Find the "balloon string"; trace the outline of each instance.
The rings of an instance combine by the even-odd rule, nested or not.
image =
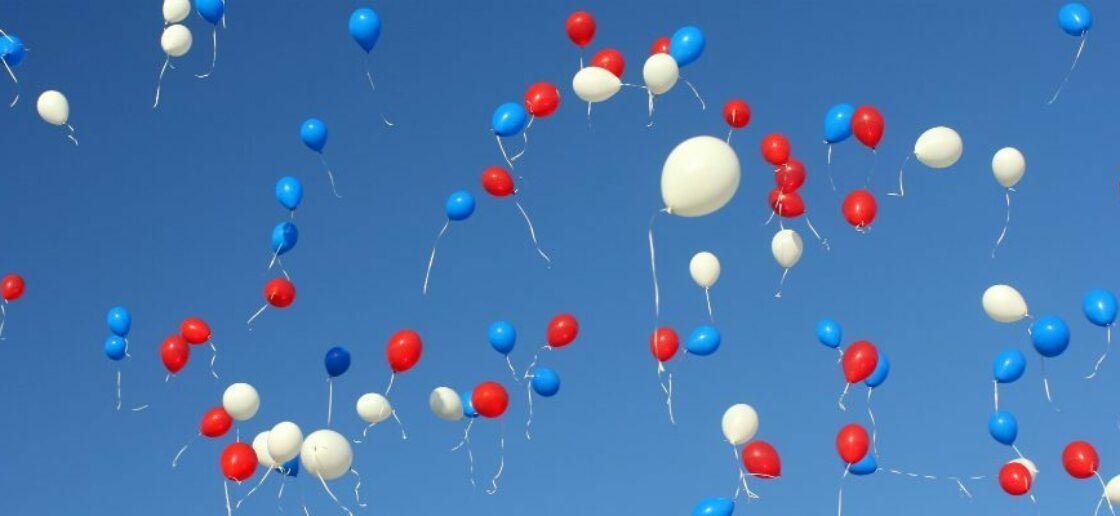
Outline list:
[[[962,478],[962,477],[951,476],[939,477],[934,475],[913,473],[894,469],[882,468],[878,468],[877,471],[885,471],[895,475],[927,480],[938,481],[943,479],[953,481],[957,486],[960,492],[969,498],[972,498],[971,492],[965,487],[964,480],[974,481],[983,480],[987,477],[980,475],[976,475]]]
[[[1055,411],[1060,412],[1060,410],[1053,402],[1051,394],[1049,381],[1048,377],[1046,373],[1046,360],[1043,358],[1041,361],[1042,365],[1041,368],[1042,372],[1044,389],[1047,400],[1054,409]]]
[[[321,473],[321,464],[318,455],[318,448],[316,447],[313,451],[313,457],[312,457],[316,464],[316,475],[319,479],[324,489],[329,496],[340,508],[351,516],[354,516],[352,511],[345,506],[335,495],[331,490],[325,481]]]
[[[538,253],[546,262],[548,268],[551,268],[551,258],[543,251],[538,242],[534,226],[530,218],[519,201],[515,199],[515,205],[520,212],[527,224],[532,242]]]
[[[395,378],[395,372],[392,372],[387,387],[384,393],[385,396],[387,397],[391,390],[393,386]]]
[[[197,434],[191,437],[184,445],[175,456],[171,464],[173,468],[177,467],[177,464],[180,458],[183,454],[188,448],[201,434]]]
[[[495,138],[499,147],[501,154],[511,170],[515,169],[513,162],[510,158],[505,149],[501,137],[495,133]]]
[[[653,118],[654,104],[654,97],[653,92],[647,89],[647,93],[648,101],[647,103],[648,119],[647,127],[652,127],[654,124]],[[730,138],[730,132],[728,138],[728,143]]]
[[[907,155],[907,156],[899,170],[898,180],[899,182],[899,188],[898,192],[893,192],[887,194],[890,196],[904,197],[905,193],[903,179],[904,168],[909,161],[913,154]]]
[[[1011,446],[1013,450],[1018,456],[1021,459],[1026,459],[1025,455],[1021,452],[1017,445],[1013,444]]]
[[[587,106],[587,115],[588,125],[590,128],[591,122],[591,117],[592,103],[588,101]]]
[[[212,47],[213,45],[212,62],[210,68],[208,71],[202,74],[196,74],[195,77],[202,79],[208,78],[214,71],[216,66],[217,50],[217,27],[215,26],[212,31]]]
[[[486,494],[493,495],[497,493],[498,489],[498,481],[503,473],[504,467],[504,420],[502,423],[502,434],[500,438],[500,461],[498,469],[494,476],[492,477],[491,482],[492,487],[486,491]]]
[[[356,444],[362,444],[367,437],[368,431],[378,423],[370,423],[363,429],[362,434],[362,439],[355,439],[351,440]]]
[[[731,139],[734,129],[732,128],[730,128],[727,135],[726,140],[727,143],[730,144]]]
[[[121,384],[121,372],[119,368],[118,368],[116,376],[116,400],[117,398],[116,410],[120,411],[122,405]]]
[[[232,516],[232,508],[231,508],[229,492],[228,487],[228,482],[223,480],[223,484],[225,496],[225,503],[227,512],[227,516]]]
[[[656,268],[655,246],[654,239],[654,224],[659,213],[665,212],[668,213],[668,208],[657,211],[650,218],[648,233],[648,237],[650,256],[651,271],[653,280],[655,309],[655,316],[659,318],[659,312],[660,298],[658,278]]]
[[[372,77],[369,65],[370,55],[367,51],[367,55],[364,61],[364,65],[365,73],[372,91],[376,91],[375,83]]]
[[[760,225],[764,226],[768,225],[774,218],[777,212],[772,209],[769,215],[769,217]],[[781,207],[781,201],[779,201],[777,207],[780,211]]]
[[[706,105],[703,99],[697,89],[686,79],[684,81],[686,85],[690,88],[696,98],[699,102],[701,106],[702,110],[706,110]]]
[[[506,361],[512,377],[516,383],[520,383],[520,380],[509,356],[506,354]]]
[[[838,347],[837,349],[838,353],[838,359],[837,363],[841,363],[843,359],[844,352],[843,349]]]
[[[8,64],[6,58],[0,58],[0,62],[3,62],[4,66],[16,87],[16,94],[15,96],[9,105],[10,108],[14,107],[17,104],[20,97],[20,86],[18,80],[15,75],[13,71]]]
[[[872,408],[871,399],[874,388],[869,387],[868,389],[866,402],[868,414],[872,425],[872,447],[875,457],[880,456],[877,448],[877,423]]]
[[[430,278],[430,275],[434,262],[438,245],[449,227],[450,219],[448,219],[440,231],[431,250],[429,261],[426,272],[422,290],[422,293],[426,295]]]
[[[351,467],[350,473],[354,475],[357,479],[356,484],[354,488],[354,492],[356,503],[359,507],[364,508],[369,505],[361,502],[360,487],[361,489],[361,477],[357,470]]]
[[[838,492],[838,509],[837,516],[842,516],[842,487],[841,487]]]
[[[1006,203],[1006,214],[1005,223],[998,237],[992,252],[992,258],[996,258],[996,252],[1004,239],[1008,229],[1011,218],[1011,200],[1010,193],[1015,190],[1008,188],[1005,193]]]
[[[998,380],[993,380],[994,393],[993,397],[994,405],[994,410],[997,411],[999,410],[999,391],[998,387],[999,383]]]
[[[708,312],[710,321],[714,323],[714,318],[711,301],[710,296],[710,288],[705,288],[704,290],[707,307]]]
[[[531,382],[527,382],[526,387],[527,392],[528,408],[528,417],[526,423],[525,434],[527,440],[531,440],[531,427],[533,415],[533,400],[532,395]]]
[[[320,161],[326,170],[330,182],[331,188],[333,195],[337,198],[342,198],[338,192],[336,188],[336,184],[334,176],[332,171],[322,152],[319,152]]]
[[[545,350],[550,350],[552,346],[546,345],[540,348],[535,352],[532,360],[530,364],[526,369],[523,375],[522,379],[528,380],[532,378],[531,373],[532,370],[536,365],[538,361],[540,351]]]
[[[0,306],[0,335],[2,337],[4,327],[6,323],[6,309],[7,301],[5,300]],[[1,337],[0,337],[0,340],[5,340]]]
[[[470,431],[475,420],[474,419],[470,419],[464,431],[464,434],[462,439],[458,445],[451,449],[452,452],[456,451],[465,445],[468,457],[469,471],[469,480],[473,488],[477,488],[474,476],[474,460],[472,448],[470,442]]]
[[[327,426],[331,424],[333,405],[333,378],[328,377],[327,384],[328,382],[328,403]]]
[[[248,499],[252,495],[262,486],[273,470],[275,468],[268,468],[265,473],[257,484],[242,498],[235,504],[234,508],[239,509],[244,501]]]
[[[664,369],[663,365],[660,361],[658,364],[659,370],[659,383],[663,391],[666,395],[666,404],[669,417],[671,424],[675,426],[675,420],[673,412],[672,399],[672,373],[668,372],[668,385],[661,383],[660,378],[661,373]]]
[[[782,298],[782,292],[785,280],[789,273],[791,269],[789,268],[784,268],[779,284],[779,287],[775,295],[775,298]]]
[[[742,462],[739,455],[738,448],[734,445],[732,445],[733,453],[738,472],[738,479],[736,483],[736,489],[733,500],[737,500],[741,493],[745,493],[748,499],[756,499],[760,498],[757,494],[750,490]]]
[[[516,154],[509,158],[511,162],[515,162],[522,157],[527,149],[528,139],[527,132],[522,131],[523,141],[523,146],[521,150]]]
[[[1097,510],[1098,512],[1102,503],[1107,502],[1109,511],[1113,516],[1117,515],[1112,505],[1111,501],[1108,500],[1106,490],[1107,492],[1107,487],[1103,479],[1098,472],[1094,472],[1094,474],[1101,485],[1102,489],[1102,493],[1100,499],[1098,503]]]
[[[247,325],[251,325],[253,321],[265,311],[269,305],[266,303],[250,317],[247,322]]]
[[[1051,105],[1055,103],[1075,69],[1081,56],[1086,44],[1088,34],[1088,30],[1085,30],[1082,35],[1080,43],[1071,66],[1057,90],[1055,92],[1052,98],[1048,101],[1047,105]]]
[[[211,359],[209,363],[210,373],[215,379],[219,379],[219,377],[215,370],[215,364],[217,356],[217,352],[216,347],[213,341],[209,341],[209,346],[212,350],[212,354]]]
[[[825,247],[826,251],[830,251],[831,249],[830,245],[827,238],[822,238],[815,228],[811,222],[811,219],[806,215],[805,219],[808,227],[813,234],[821,244]]]
[[[1086,380],[1090,380],[1096,376],[1100,367],[1106,359],[1109,353],[1111,345],[1111,332],[1112,326],[1111,324],[1106,327],[1106,349],[1098,359],[1095,364],[1093,371],[1085,377]]]
[[[391,411],[391,415],[397,423],[401,431],[401,439],[406,441],[408,437],[406,433],[402,422],[398,415],[395,409]]]
[[[66,126],[69,130],[69,134],[67,136],[69,140],[73,142],[75,146],[79,146],[79,143],[76,137],[76,132],[73,126],[67,123]]]
[[[850,383],[846,383],[841,395],[838,401],[838,404],[842,411],[846,411],[846,407],[844,403],[844,400],[848,393],[851,385]]]

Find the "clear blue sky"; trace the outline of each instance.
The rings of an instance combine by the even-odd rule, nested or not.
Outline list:
[[[845,414],[835,404],[843,381],[833,353],[814,342],[814,323],[826,315],[842,322],[847,339],[869,338],[891,357],[892,375],[875,397],[881,466],[937,475],[986,475],[964,500],[953,485],[881,474],[844,481],[847,514],[1035,514],[1028,501],[1003,495],[993,477],[1013,453],[987,436],[991,359],[1007,345],[1031,352],[1027,376],[1003,390],[1002,405],[1020,418],[1020,447],[1042,470],[1033,491],[1044,514],[1090,511],[1100,486],[1070,478],[1061,470],[1060,451],[1073,438],[1097,445],[1105,478],[1120,472],[1120,435],[1110,394],[1120,386],[1120,356],[1093,383],[1081,380],[1104,345],[1104,333],[1080,316],[1081,296],[1094,286],[1115,290],[1116,145],[1116,5],[1094,1],[1095,25],[1079,68],[1056,106],[1045,106],[1078,45],[1055,22],[1060,2],[629,2],[506,2],[376,3],[385,27],[371,62],[379,87],[371,94],[362,72],[363,53],[345,31],[350,11],[366,3],[231,0],[213,77],[194,79],[209,63],[209,25],[193,15],[194,49],[166,76],[160,109],[150,109],[162,55],[160,2],[8,1],[0,25],[33,49],[19,68],[24,97],[14,110],[1,109],[0,271],[24,274],[28,294],[9,308],[0,362],[2,514],[215,514],[224,510],[218,443],[197,441],[176,470],[168,462],[230,381],[256,384],[264,401],[258,417],[240,426],[243,438],[290,418],[309,431],[325,424],[324,352],[335,344],[350,348],[355,366],[336,383],[336,429],[355,437],[363,425],[351,408],[359,394],[386,386],[385,342],[397,329],[414,328],[424,337],[425,355],[417,368],[398,379],[391,395],[410,434],[404,442],[392,424],[377,428],[355,454],[370,514],[687,514],[701,497],[731,495],[737,472],[718,425],[725,407],[746,401],[761,413],[760,437],[778,448],[785,466],[781,480],[751,483],[761,497],[738,514],[828,514],[834,511],[842,466],[832,446],[839,427],[866,417],[857,398]],[[711,293],[724,346],[714,355],[674,364],[677,426],[669,426],[647,341],[654,321],[645,237],[648,218],[660,206],[659,173],[673,145],[696,134],[725,134],[718,108],[731,97],[744,97],[754,110],[751,125],[733,139],[743,164],[742,187],[727,208],[702,219],[663,218],[657,225],[663,320],[684,335],[707,320],[702,294],[686,273],[689,257],[706,248],[721,257],[724,274]],[[537,401],[533,440],[523,439],[524,391],[517,390],[506,419],[506,469],[498,496],[470,488],[463,455],[450,452],[463,427],[431,416],[427,396],[439,384],[464,389],[486,380],[509,381],[504,362],[484,341],[488,324],[499,317],[513,321],[521,337],[512,359],[524,367],[551,316],[567,310],[578,316],[583,328],[576,344],[543,357],[564,379],[559,396]],[[684,70],[710,104],[704,113],[682,86],[658,102],[655,128],[646,128],[645,96],[631,89],[595,109],[591,128],[569,85],[579,57],[563,32],[564,19],[577,7],[592,11],[600,25],[592,50],[617,47],[627,59],[626,81],[637,82],[651,42],[688,23],[703,27],[709,41],[704,57]],[[839,216],[840,197],[828,187],[820,130],[825,110],[840,101],[878,106],[888,121],[873,185],[881,210],[870,235],[857,235]],[[540,79],[557,83],[564,99],[557,115],[533,124],[521,195],[556,266],[545,270],[513,205],[482,193],[478,175],[501,160],[488,129],[491,111]],[[814,223],[833,243],[829,253],[810,241],[779,302],[772,297],[780,272],[768,249],[775,227],[761,227],[772,174],[757,152],[759,139],[775,130],[787,135],[810,174],[803,192]],[[1016,285],[1038,315],[1063,315],[1072,327],[1073,346],[1048,365],[1060,414],[1048,407],[1024,327],[992,323],[979,308],[982,289],[996,282]],[[301,177],[307,194],[297,217],[302,239],[285,260],[299,291],[292,308],[266,313],[250,334],[244,321],[261,303],[271,227],[288,216],[271,195],[281,175]],[[191,314],[210,320],[220,350],[218,382],[209,377],[200,348],[177,380],[165,385],[158,344]],[[965,155],[954,168],[935,172],[910,162],[906,199],[888,199],[894,174],[920,132],[937,124],[955,127],[965,139]],[[152,403],[141,413],[114,412],[114,365],[102,354],[105,310],[120,303],[133,309],[132,358],[124,363],[125,404]],[[1014,221],[998,260],[988,256],[1004,217],[1003,192],[989,173],[990,156],[1006,144],[1023,149],[1029,169],[1014,198]],[[426,261],[449,192],[466,188],[478,196],[478,211],[444,238],[428,297],[419,294]],[[317,158],[298,141],[298,125],[312,115],[331,126],[327,149],[343,198],[333,199]],[[48,87],[66,93],[81,147],[36,117],[34,99]],[[833,171],[842,190],[861,186],[872,156],[853,140],[835,149]],[[480,485],[496,464],[500,423],[483,420],[473,429]],[[338,512],[310,477],[299,478],[314,515]],[[241,509],[244,514],[275,514],[275,479]],[[286,511],[298,511],[298,487],[288,486]],[[352,502],[352,479],[333,485]]]

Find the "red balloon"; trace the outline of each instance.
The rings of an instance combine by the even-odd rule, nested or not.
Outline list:
[[[740,99],[734,99],[727,102],[723,110],[723,116],[727,124],[734,129],[740,129],[746,127],[750,121],[751,113],[749,106],[746,102]]]
[[[804,183],[806,179],[806,172],[803,163],[796,159],[790,159],[779,167],[775,174],[775,182],[780,192],[785,193],[792,193],[797,191]]]
[[[839,454],[842,460],[848,464],[855,464],[862,460],[868,452],[869,446],[869,438],[866,430],[861,426],[857,424],[849,424],[841,429],[837,436],[836,445]]]
[[[1075,478],[1080,479],[1085,479],[1093,476],[1097,473],[1100,463],[1099,457],[1095,449],[1088,443],[1084,441],[1073,441],[1064,450],[1062,456],[1063,465],[1068,473]]]
[[[569,16],[566,23],[566,29],[568,36],[574,44],[580,47],[586,47],[592,40],[596,31],[596,24],[593,17],[588,13],[584,11],[577,11]]]
[[[221,455],[220,462],[220,466],[225,477],[230,480],[241,482],[246,480],[252,477],[258,465],[257,455],[251,445],[241,442],[236,442],[226,447]]]
[[[591,66],[603,68],[609,71],[617,77],[621,78],[625,68],[625,64],[624,59],[620,52],[614,49],[604,49],[595,54],[591,61]]]
[[[1030,473],[1029,469],[1021,463],[1017,462],[1009,462],[1001,468],[999,475],[999,482],[1004,491],[1014,496],[1020,496],[1026,494],[1030,489],[1033,480]]]
[[[559,90],[553,84],[546,82],[538,82],[529,87],[524,98],[527,111],[532,115],[536,117],[546,117],[555,112],[558,107],[560,100]]]
[[[161,347],[160,352],[161,359],[165,367],[170,373],[174,374],[178,372],[187,364],[190,354],[190,347],[184,338],[179,335],[174,335],[166,338]]]
[[[780,216],[784,218],[795,218],[804,214],[805,210],[805,205],[803,200],[797,192],[782,193],[776,188],[770,192],[768,201],[773,211]]]
[[[742,459],[744,466],[749,473],[756,477],[763,479],[774,479],[780,477],[781,473],[781,467],[780,458],[775,448],[765,441],[752,441],[744,447],[743,452]]]
[[[677,352],[679,348],[679,339],[678,335],[672,328],[666,327],[661,327],[656,329],[650,339],[650,348],[652,353],[659,362],[665,362],[671,359]]]
[[[294,285],[289,281],[283,278],[275,278],[268,282],[264,290],[264,295],[267,302],[271,305],[278,308],[284,308],[290,306],[294,301],[296,293]]]
[[[232,426],[233,422],[232,418],[223,407],[215,407],[206,412],[202,418],[200,425],[200,433],[207,437],[214,438],[219,437],[227,433]]]
[[[766,136],[762,141],[761,146],[761,151],[765,160],[776,166],[780,166],[789,160],[791,152],[791,147],[787,139],[781,134],[774,133]]]
[[[25,283],[22,277],[16,274],[11,274],[4,277],[0,286],[0,293],[5,301],[15,301],[23,295],[25,288]]]
[[[868,190],[857,190],[850,193],[845,199],[842,205],[842,213],[849,224],[859,229],[867,227],[874,221],[877,211],[877,203],[873,195]]]
[[[181,323],[180,330],[180,334],[189,344],[196,345],[201,345],[211,340],[211,331],[206,322],[198,318],[188,318]]]
[[[387,345],[387,357],[390,366],[395,373],[405,372],[415,366],[421,358],[422,350],[422,342],[420,337],[415,331],[409,330],[403,330],[394,334],[390,339]]]
[[[668,54],[671,41],[669,37],[661,37],[656,40],[651,47],[650,55],[662,54]]]
[[[495,418],[501,416],[507,409],[509,402],[508,394],[502,385],[495,382],[486,382],[479,385],[473,390],[471,398],[471,403],[474,409],[481,415],[488,418]]]
[[[512,176],[504,169],[500,167],[490,167],[485,170],[482,175],[482,184],[485,190],[492,195],[498,197],[504,197],[515,193],[515,186]]]
[[[570,314],[562,314],[553,318],[550,322],[547,329],[547,337],[548,345],[555,348],[560,348],[572,343],[578,335],[579,327],[578,321]]]
[[[883,135],[885,126],[885,122],[880,112],[875,108],[871,106],[861,106],[854,112],[851,124],[853,133],[859,141],[871,149],[875,149],[878,145]]]
[[[867,341],[861,340],[851,345],[848,349],[844,351],[842,361],[843,370],[848,383],[857,383],[866,379],[873,373],[878,363],[878,355],[877,350],[873,344]]]

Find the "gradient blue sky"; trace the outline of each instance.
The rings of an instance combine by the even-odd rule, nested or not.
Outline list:
[[[993,478],[1012,452],[988,437],[991,358],[1006,345],[1030,351],[1024,327],[996,325],[980,310],[980,293],[991,283],[1010,283],[1022,290],[1035,314],[1066,317],[1074,344],[1048,365],[1059,413],[1046,405],[1034,353],[1024,380],[1003,390],[1003,406],[1020,418],[1020,447],[1042,470],[1034,490],[1043,514],[1090,511],[1100,491],[1094,481],[1074,481],[1061,470],[1060,451],[1073,438],[1096,444],[1106,478],[1120,472],[1120,435],[1111,396],[1120,382],[1120,357],[1092,382],[1081,380],[1104,345],[1104,333],[1080,316],[1081,295],[1095,287],[1115,289],[1116,144],[1115,23],[1120,7],[1094,2],[1095,25],[1082,62],[1057,106],[1045,106],[1078,45],[1055,22],[1060,2],[991,1],[503,2],[376,3],[385,28],[370,61],[379,85],[372,95],[362,73],[363,53],[345,32],[350,11],[367,3],[231,0],[213,77],[194,79],[209,63],[209,25],[193,15],[194,48],[165,78],[161,107],[150,109],[161,53],[159,2],[5,2],[0,27],[23,38],[32,51],[18,69],[24,96],[15,109],[1,109],[0,271],[25,275],[28,294],[10,307],[0,363],[5,424],[0,427],[0,513],[211,514],[224,511],[218,442],[196,442],[176,470],[168,462],[230,381],[256,384],[263,408],[240,429],[244,438],[288,418],[310,431],[325,424],[324,352],[337,344],[351,349],[355,366],[336,383],[336,429],[354,437],[363,426],[351,407],[361,393],[385,388],[384,344],[400,328],[419,330],[427,347],[420,366],[398,379],[391,395],[410,434],[404,442],[392,424],[377,428],[355,454],[370,514],[686,514],[701,497],[731,495],[737,471],[718,427],[723,409],[739,401],[758,408],[763,438],[782,453],[783,478],[751,485],[763,497],[737,514],[826,514],[834,512],[842,467],[832,445],[841,425],[867,418],[858,399],[845,414],[835,404],[843,381],[833,353],[814,342],[814,325],[823,316],[841,321],[848,339],[869,338],[891,357],[893,375],[875,396],[882,466],[935,475],[987,475],[962,499],[953,484],[880,475],[843,481],[846,514],[1035,514],[1029,501],[1004,495]],[[687,275],[688,258],[704,248],[720,255],[724,274],[711,293],[724,346],[713,356],[674,363],[677,426],[668,425],[647,338],[655,323],[645,238],[648,218],[660,205],[659,168],[672,146],[689,136],[726,133],[718,108],[731,97],[744,97],[754,110],[751,125],[732,140],[743,164],[743,185],[727,208],[702,219],[663,218],[657,225],[663,321],[685,334],[706,321],[702,292]],[[576,344],[543,357],[564,379],[560,395],[537,403],[533,440],[524,440],[525,392],[517,390],[505,421],[506,470],[496,497],[469,486],[464,456],[450,451],[463,427],[435,419],[427,408],[428,392],[442,384],[462,390],[487,379],[509,383],[504,362],[485,342],[486,327],[498,317],[513,321],[522,336],[512,359],[524,367],[552,315],[575,313],[583,327]],[[591,128],[569,85],[579,57],[563,32],[564,19],[577,7],[593,12],[600,28],[590,51],[614,46],[627,58],[626,80],[636,83],[651,41],[689,23],[703,27],[709,44],[701,60],[683,70],[709,101],[705,112],[682,86],[658,101],[655,127],[646,128],[645,96],[631,89],[595,109]],[[880,197],[880,216],[867,236],[852,231],[838,214],[842,196],[829,189],[819,126],[827,108],[840,101],[878,106],[888,120],[872,190]],[[512,203],[484,196],[478,174],[501,160],[487,127],[492,110],[540,79],[559,84],[564,101],[557,115],[533,124],[529,151],[520,163],[522,197],[556,266],[545,270]],[[786,133],[810,174],[803,192],[815,224],[833,243],[829,253],[810,240],[781,300],[772,297],[780,272],[768,249],[775,227],[761,227],[772,175],[757,151],[760,138],[772,131]],[[285,260],[300,293],[291,309],[266,313],[250,333],[244,321],[261,303],[271,227],[288,216],[271,195],[281,175],[301,177],[307,194],[297,217],[302,239]],[[165,385],[158,344],[191,314],[210,320],[220,350],[218,382],[209,377],[201,349],[177,380]],[[954,126],[965,139],[965,156],[951,169],[935,172],[910,163],[906,199],[888,199],[894,174],[920,132],[934,125]],[[114,412],[114,365],[102,354],[105,310],[120,303],[133,309],[132,358],[124,363],[125,404],[152,403],[144,413]],[[1003,192],[990,175],[990,157],[1006,144],[1022,148],[1030,165],[1014,199],[1014,221],[998,260],[988,256],[1004,217]],[[447,194],[465,188],[477,193],[479,209],[444,238],[428,297],[419,294],[425,265]],[[312,115],[331,126],[327,149],[343,198],[333,199],[317,158],[298,141],[298,125]],[[34,113],[35,97],[49,87],[67,94],[80,148]],[[836,148],[832,170],[842,190],[859,187],[873,159],[854,140]],[[496,465],[500,422],[484,421],[473,430],[480,485]],[[339,513],[312,478],[298,478],[313,514]],[[242,506],[242,514],[274,514],[276,482]],[[299,486],[288,486],[285,510],[298,512]],[[334,484],[352,503],[351,478]]]

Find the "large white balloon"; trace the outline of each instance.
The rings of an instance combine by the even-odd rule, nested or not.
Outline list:
[[[1031,475],[1032,483],[1036,478],[1039,472],[1034,462],[1026,458],[1018,458],[1009,462],[1022,464],[1028,471]]]
[[[583,68],[573,77],[572,86],[577,96],[584,101],[592,103],[608,100],[621,89],[621,80],[606,69],[592,66]]]
[[[963,153],[963,142],[959,134],[951,128],[940,126],[925,131],[918,139],[915,144],[914,153],[918,160],[929,167],[937,169],[946,168],[956,163]]]
[[[256,454],[258,462],[261,466],[267,469],[272,469],[281,466],[272,457],[268,452],[267,443],[270,432],[268,431],[258,433],[251,444]]]
[[[57,126],[62,126],[67,124],[69,113],[69,105],[65,96],[57,90],[47,90],[42,93],[38,99],[37,104],[37,109],[39,114],[44,121]]]
[[[650,93],[654,95],[659,95],[667,92],[673,88],[679,79],[679,67],[676,61],[669,54],[661,53],[650,56],[646,61],[643,68],[643,78]]]
[[[704,251],[694,255],[690,261],[689,268],[690,274],[695,283],[699,286],[706,289],[711,287],[718,281],[721,271],[721,266],[717,256],[710,252]]]
[[[270,456],[277,462],[281,464],[285,463],[295,457],[300,453],[301,446],[304,441],[303,434],[299,426],[292,422],[286,421],[276,424],[269,432],[267,443],[267,450]]]
[[[245,383],[233,383],[224,392],[222,398],[222,404],[227,413],[234,419],[240,421],[244,421],[252,418],[258,411],[260,404],[260,399],[257,390],[249,384]]]
[[[696,136],[677,145],[669,155],[663,167],[661,179],[661,188],[663,200],[670,213],[686,217],[697,217],[709,214],[726,205],[736,193],[740,180],[740,163],[736,153],[724,140],[709,136]]]
[[[370,424],[374,424],[382,422],[389,418],[392,414],[392,408],[390,403],[386,397],[377,393],[366,393],[359,398],[356,405],[358,415],[365,421]]]
[[[1105,488],[1105,494],[1109,503],[1112,505],[1120,505],[1120,475],[1117,475],[1109,480]]]
[[[743,444],[752,439],[757,432],[759,425],[758,413],[749,405],[740,403],[732,406],[726,410],[721,423],[723,433],[726,439],[733,445],[738,446]]]
[[[1011,147],[1006,147],[997,151],[993,157],[992,162],[992,168],[993,174],[999,184],[1006,188],[1012,188],[1021,180],[1025,173],[1026,167],[1025,157],[1018,149]]]
[[[461,398],[457,392],[448,387],[437,387],[431,393],[429,399],[429,404],[432,411],[436,416],[444,420],[451,421],[456,421],[464,418],[464,412]]]
[[[985,290],[982,297],[982,306],[989,317],[998,322],[1009,323],[1020,321],[1028,315],[1028,306],[1022,295],[1013,287],[1006,285],[994,285]]]
[[[351,468],[353,457],[352,449],[348,440],[337,432],[325,428],[314,432],[307,436],[300,451],[301,463],[305,470],[312,475],[320,477],[324,480],[334,480],[346,474]]]
[[[190,12],[191,8],[191,4],[190,0],[164,0],[162,8],[163,15],[166,24],[176,24],[186,19]]]
[[[160,43],[164,52],[171,57],[180,57],[188,53],[191,47],[193,41],[191,33],[186,26],[179,24],[174,24],[165,28],[162,34]]]
[[[803,251],[803,240],[797,232],[791,229],[783,229],[776,233],[772,239],[771,245],[773,257],[779,265],[786,269],[792,268],[798,262],[802,255]]]

